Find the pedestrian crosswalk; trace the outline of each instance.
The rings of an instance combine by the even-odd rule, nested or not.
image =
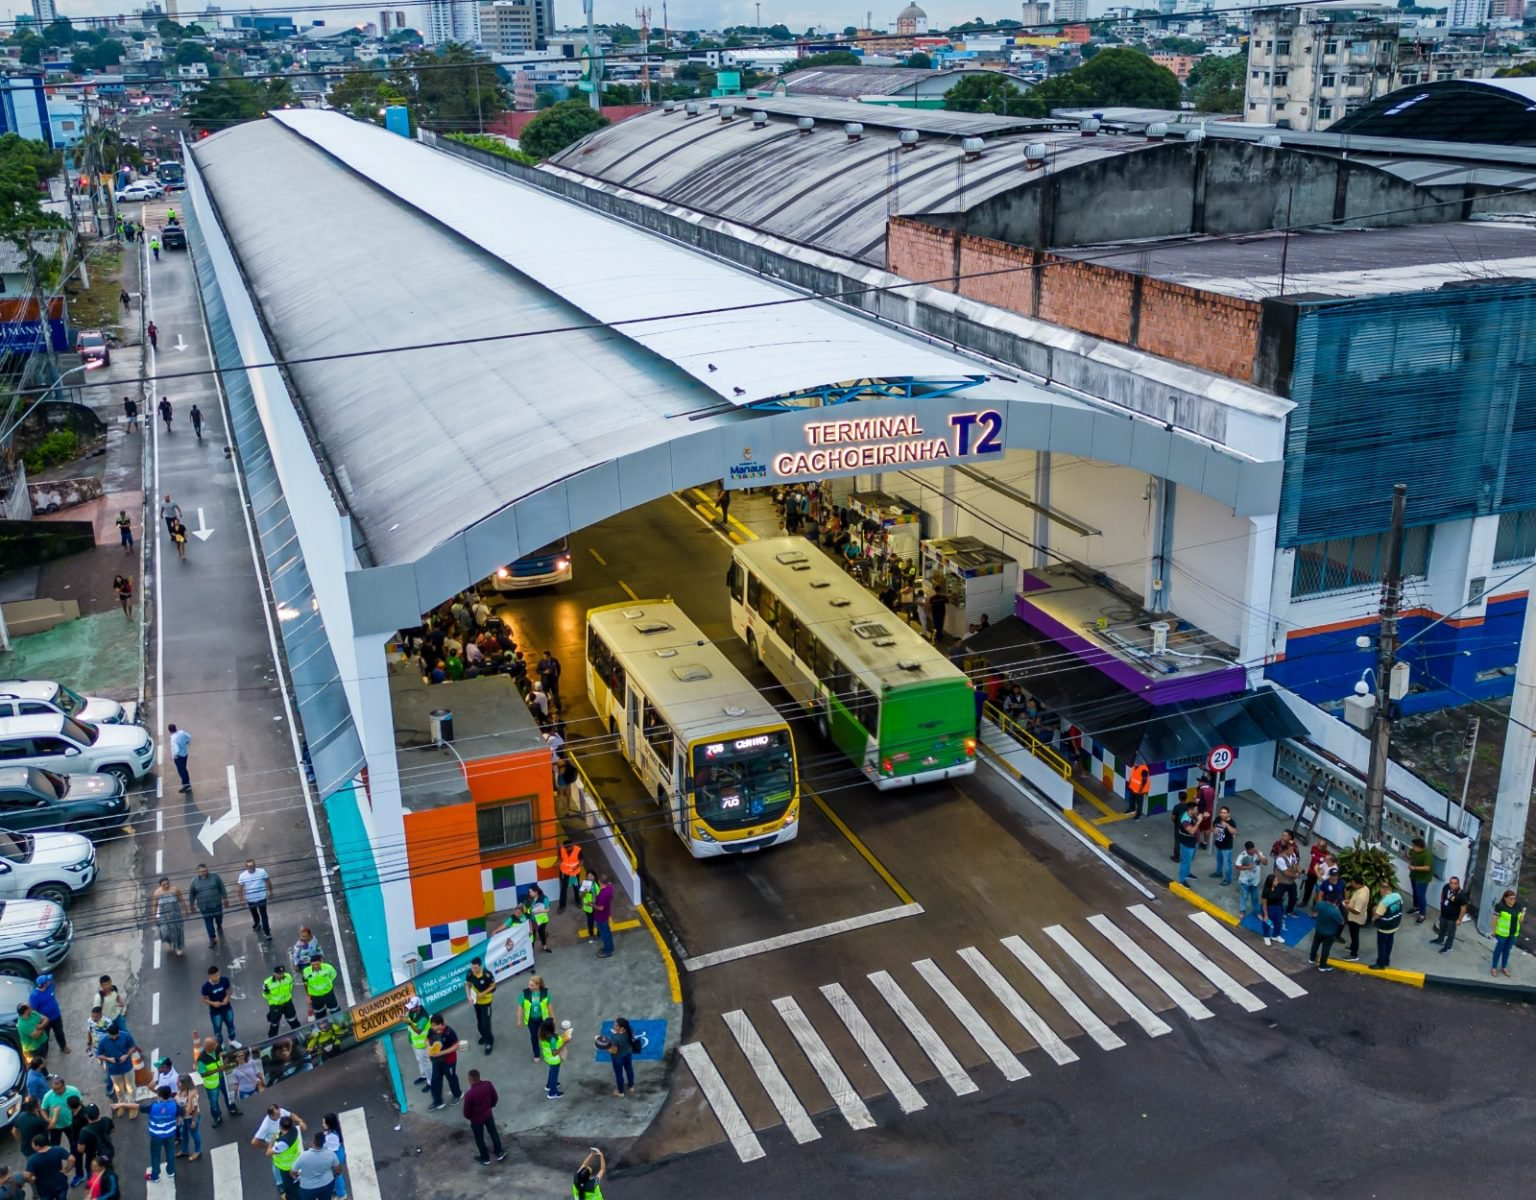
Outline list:
[[[917,1113],[942,1096],[975,1094],[994,1069],[1010,1084],[1031,1078],[1020,1055],[1037,1049],[1057,1066],[1069,1066],[1091,1047],[1111,1051],[1127,1048],[1127,1038],[1159,1038],[1174,1031],[1166,1016],[1176,1011],[1197,1022],[1216,1015],[1205,1001],[1218,995],[1248,1013],[1263,1011],[1269,1001],[1255,989],[1268,988],[1289,1000],[1307,992],[1249,943],[1204,912],[1191,914],[1187,923],[1166,918],[1138,903],[1113,920],[1102,914],[1000,939],[995,945],[958,947],[952,960],[918,959],[905,971],[874,970],[864,980],[827,983],[803,1004],[793,996],[776,997],[759,1012],[740,1008],[703,1021],[699,1038],[680,1047],[701,1095],[743,1163],[766,1157],[760,1132],[782,1124],[800,1145],[821,1138],[813,1114],[831,1111],[854,1132],[876,1127],[868,1101],[887,1095],[904,1114]],[[932,1079],[943,1085],[925,1095],[918,1085]],[[865,1080],[862,1092],[849,1075]]]
[[[178,1160],[176,1174],[145,1181],[145,1200],[173,1200],[179,1192],[199,1197],[208,1195],[210,1173],[212,1200],[239,1200],[276,1193],[271,1167],[261,1148],[248,1145],[249,1130],[234,1141],[211,1148],[200,1163]],[[376,1169],[364,1109],[354,1108],[339,1113],[346,1163],[347,1194],[350,1200],[383,1200]],[[132,1187],[124,1187],[124,1195],[134,1194]],[[210,1132],[205,1121],[204,1136]]]

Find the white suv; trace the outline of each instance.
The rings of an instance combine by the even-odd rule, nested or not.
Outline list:
[[[0,718],[58,713],[94,724],[130,724],[136,717],[136,705],[127,705],[102,697],[82,696],[70,688],[55,681],[13,679],[0,681]]]
[[[98,878],[96,848],[88,838],[78,834],[57,832],[22,833],[0,829],[0,900],[21,899],[48,900],[66,909],[77,894],[83,893]]]
[[[114,775],[126,787],[144,776],[154,763],[155,746],[148,732],[138,725],[95,725],[58,714],[0,718],[0,765],[35,766],[65,774],[100,773]]]
[[[0,975],[32,979],[43,973],[52,973],[67,956],[72,943],[73,927],[60,905],[44,900],[20,900],[0,901]]]

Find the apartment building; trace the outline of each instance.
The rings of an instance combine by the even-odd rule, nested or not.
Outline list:
[[[1300,130],[1325,130],[1336,120],[1394,88],[1399,34],[1395,8],[1366,6],[1350,8],[1301,8],[1255,13],[1251,30],[1244,120]]]

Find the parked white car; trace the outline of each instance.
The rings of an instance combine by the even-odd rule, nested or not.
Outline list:
[[[0,900],[23,899],[48,900],[66,909],[76,895],[82,893],[94,883],[98,874],[96,850],[90,839],[77,834],[60,832],[23,833],[0,829]]]
[[[137,706],[101,697],[81,695],[57,681],[12,679],[0,681],[0,718],[58,713],[94,724],[126,724],[135,721]]]
[[[62,907],[50,901],[26,899],[0,902],[0,975],[34,979],[40,974],[53,972],[67,956],[72,944],[73,928]]]
[[[164,196],[164,188],[157,182],[146,180],[140,180],[129,184],[116,194],[116,203],[121,204],[160,199]]]
[[[56,714],[0,718],[0,766],[36,766],[64,774],[107,774],[115,776],[125,787],[144,776],[154,764],[155,744],[146,730],[136,725],[97,725]]]

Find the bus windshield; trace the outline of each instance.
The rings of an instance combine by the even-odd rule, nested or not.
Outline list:
[[[716,830],[731,830],[779,818],[790,803],[794,792],[794,767],[789,732],[781,731],[697,744],[692,748],[692,771],[695,809],[700,819]]]

